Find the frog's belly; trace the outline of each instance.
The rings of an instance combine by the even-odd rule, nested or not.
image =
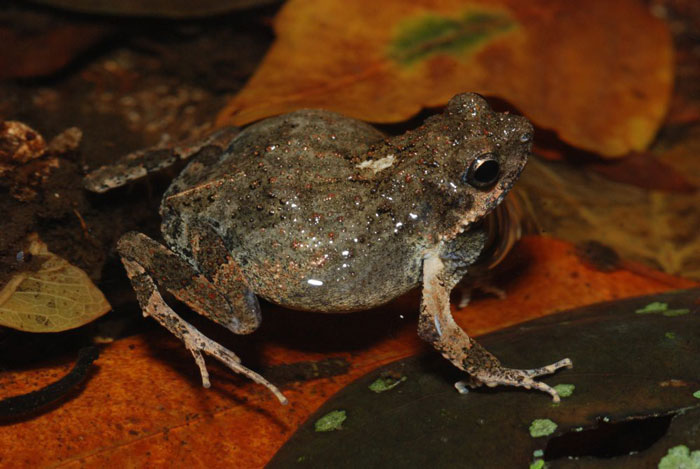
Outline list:
[[[302,269],[292,269],[282,263],[251,263],[246,266],[246,272],[250,286],[256,294],[267,300],[285,307],[300,310],[334,313],[364,310],[379,306],[405,293],[420,284],[422,265],[421,256],[405,257],[399,255],[404,253],[394,252],[386,255],[371,259],[355,259],[345,262],[331,263],[320,268]]]

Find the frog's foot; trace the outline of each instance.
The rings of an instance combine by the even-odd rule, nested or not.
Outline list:
[[[219,155],[227,147],[239,130],[232,127],[226,127],[215,131],[203,138],[191,143],[183,142],[173,145],[151,147],[131,153],[121,158],[113,164],[108,166],[103,166],[89,173],[85,178],[83,182],[84,187],[93,192],[102,193],[114,188],[122,186],[131,181],[141,178],[148,174],[173,165],[177,161],[187,159],[198,154],[202,151],[211,151]]]
[[[466,393],[466,387],[477,387],[483,385],[490,387],[501,385],[520,387],[539,390],[550,394],[554,402],[559,402],[560,398],[556,390],[543,382],[535,381],[534,378],[545,375],[551,374],[562,368],[569,368],[573,366],[571,360],[567,358],[541,368],[520,370],[503,367],[497,359],[473,340],[470,352],[471,357],[467,357],[464,362],[457,366],[471,374],[468,379],[455,383],[455,388],[461,393]]]
[[[450,288],[457,282],[445,270],[442,260],[436,255],[429,255],[424,259],[423,274],[423,295],[419,320],[419,335],[430,343],[457,367],[469,373],[469,380],[456,383],[456,388],[461,392],[466,391],[466,386],[485,385],[489,386],[504,385],[523,387],[529,389],[536,389],[550,394],[556,403],[560,400],[558,392],[544,383],[535,381],[536,377],[552,373],[561,368],[573,366],[570,359],[564,359],[545,367],[528,370],[517,370],[503,367],[497,358],[487,351],[471,338],[455,323],[450,311],[449,298]]]
[[[129,233],[120,240],[118,248],[124,265],[144,315],[152,317],[182,341],[186,347],[192,354],[199,369],[204,387],[210,387],[209,376],[203,357],[203,353],[213,356],[233,371],[242,374],[255,382],[265,386],[285,405],[288,401],[278,388],[258,374],[242,365],[239,358],[232,352],[204,335],[192,325],[183,319],[166,304],[154,282],[152,275],[157,275],[171,293],[189,305],[196,311],[236,332],[243,333],[250,332],[256,318],[259,320],[258,311],[248,311],[248,317],[243,321],[236,320],[230,305],[252,305],[243,298],[235,298],[232,292],[227,292],[230,297],[226,298],[204,277],[166,248],[144,235],[137,233]],[[209,314],[213,309],[218,314]]]

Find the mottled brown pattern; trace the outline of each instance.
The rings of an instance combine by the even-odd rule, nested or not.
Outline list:
[[[444,356],[481,383],[532,386],[554,394],[550,388],[529,378],[534,371],[505,370],[494,357],[474,343],[450,316],[449,293],[483,251],[487,240],[480,221],[498,206],[521,173],[531,149],[532,127],[523,117],[493,112],[482,97],[467,93],[452,98],[443,114],[429,118],[421,127],[396,137],[387,137],[367,124],[328,111],[304,110],[262,121],[234,136],[224,131],[200,144],[163,151],[144,152],[127,157],[130,167],[142,172],[172,164],[174,156],[194,159],[171,185],[160,204],[165,247],[139,233],[129,233],[119,242],[119,251],[131,275],[140,270],[197,311],[237,333],[253,332],[261,321],[257,295],[289,308],[325,312],[348,312],[376,307],[424,283],[418,335],[433,344]],[[139,297],[144,312],[155,317],[184,341],[200,368],[205,384],[208,380],[201,352],[211,353],[250,377],[252,373],[220,350],[166,306],[154,286]],[[88,177],[87,187],[99,190],[128,181],[107,167]]]

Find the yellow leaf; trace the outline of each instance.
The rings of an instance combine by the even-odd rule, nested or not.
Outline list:
[[[72,265],[64,259],[48,251],[47,247],[35,234],[30,235],[28,252],[34,256],[45,259],[37,272],[22,272],[14,276],[0,291],[0,325],[30,332],[57,332],[81,326],[108,312],[111,308],[101,291],[95,286],[84,271]]]

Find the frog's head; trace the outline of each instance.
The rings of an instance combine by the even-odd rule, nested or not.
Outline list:
[[[429,178],[425,178],[427,194],[441,214],[438,229],[440,239],[449,240],[492,211],[500,204],[518,178],[525,165],[531,151],[533,127],[524,117],[503,113],[494,112],[483,98],[473,93],[466,93],[452,97],[443,114],[430,122],[428,135],[435,136],[429,144],[435,157]]]

